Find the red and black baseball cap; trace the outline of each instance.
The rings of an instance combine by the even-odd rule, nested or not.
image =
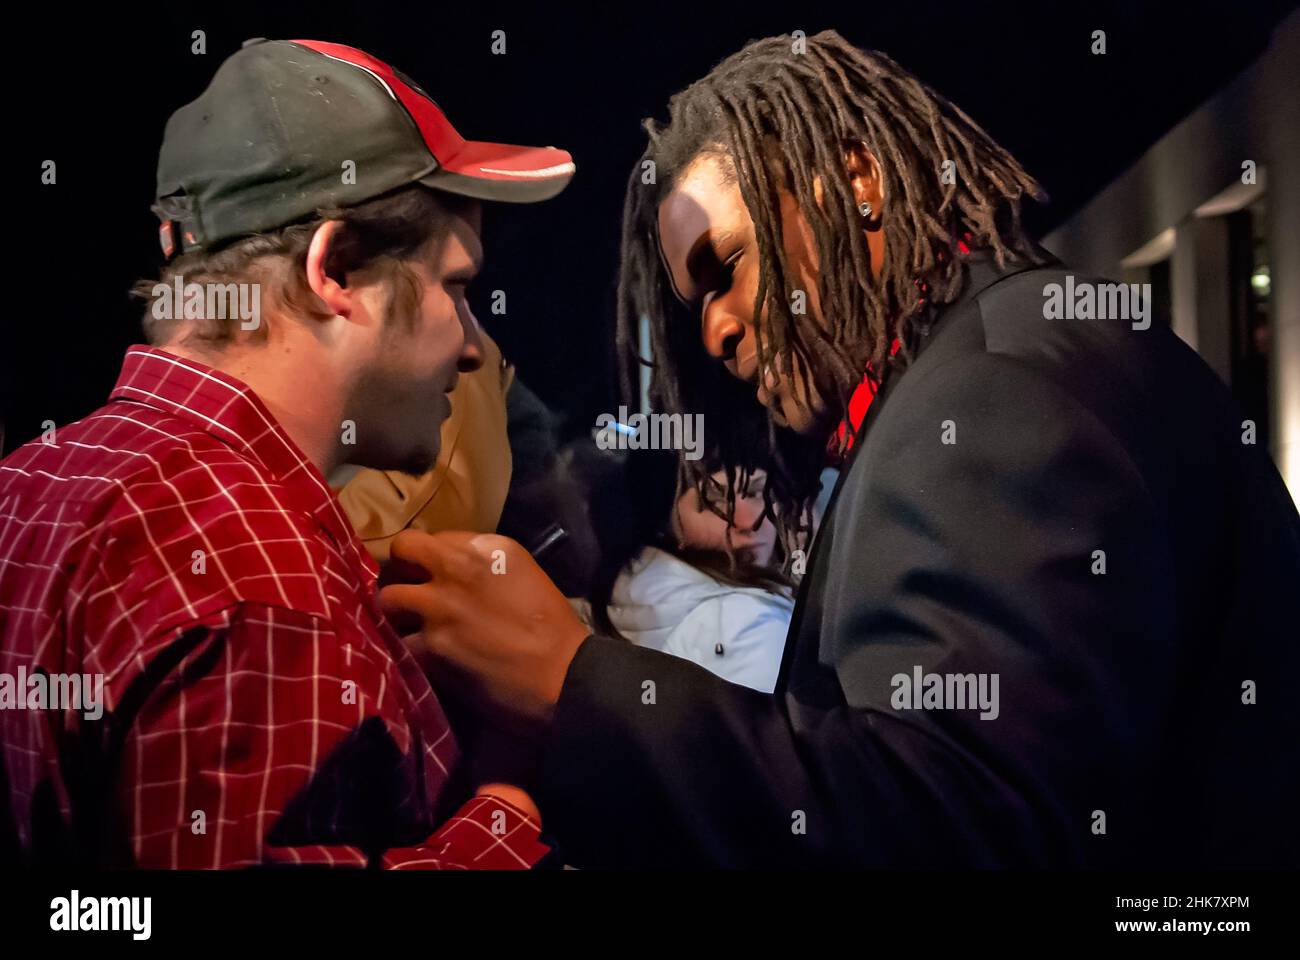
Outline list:
[[[175,112],[167,124],[159,159],[155,212],[162,222],[160,238],[166,257],[195,250],[212,250],[238,238],[308,220],[322,208],[351,206],[412,183],[479,199],[528,203],[552,198],[566,186],[576,169],[569,152],[552,147],[531,147],[463,139],[431,97],[398,70],[356,48],[312,40],[275,41],[249,40],[222,64],[203,95]]]

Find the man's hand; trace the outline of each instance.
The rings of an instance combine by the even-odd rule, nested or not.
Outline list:
[[[540,812],[529,794],[522,789],[511,784],[491,783],[480,786],[476,791],[475,796],[490,796],[510,804],[529,817],[539,826],[542,822]]]
[[[389,585],[380,591],[380,603],[399,630],[417,630],[408,640],[440,688],[448,685],[454,694],[488,715],[489,721],[502,721],[510,728],[537,737],[549,723],[572,658],[590,632],[561,593],[521,545],[498,535],[451,532],[428,534],[407,529],[392,540],[392,557],[408,570],[418,566],[429,578],[426,583]]]

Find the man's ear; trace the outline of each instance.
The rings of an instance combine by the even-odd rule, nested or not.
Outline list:
[[[862,211],[864,204],[870,204],[870,213],[863,216],[864,226],[871,231],[879,228],[883,214],[884,188],[880,163],[864,142],[857,140],[847,140],[842,144],[843,159],[856,206]]]
[[[334,243],[342,226],[341,220],[327,220],[318,227],[312,238],[307,255],[305,269],[309,287],[324,304],[327,310],[333,315],[346,317],[350,316],[353,304],[353,292],[341,284],[338,279],[326,274],[326,265]]]

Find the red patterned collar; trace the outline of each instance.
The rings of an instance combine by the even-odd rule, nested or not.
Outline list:
[[[861,382],[855,388],[848,402],[845,416],[827,442],[827,457],[833,466],[841,463],[853,446],[866,415],[879,389],[879,380],[868,365]],[[965,256],[970,254],[969,242],[973,237],[967,231],[956,243],[959,254]],[[892,341],[889,353],[891,359],[900,349],[900,340],[896,338]],[[924,304],[926,294],[926,283],[916,280]]]

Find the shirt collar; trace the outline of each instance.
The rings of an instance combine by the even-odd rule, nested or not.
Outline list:
[[[958,313],[960,308],[969,303],[994,284],[1023,272],[1059,263],[1055,257],[1042,247],[1035,245],[1033,249],[1039,259],[1035,262],[1026,259],[999,266],[994,255],[989,250],[976,250],[962,257],[963,282],[961,291],[955,300],[932,310],[921,326],[921,337],[914,354],[913,360],[930,344],[943,321]]]
[[[129,348],[110,399],[141,403],[182,419],[229,445],[258,464],[283,486],[296,507],[311,513],[351,561],[373,582],[378,568],[361,546],[324,477],[288,436],[253,390],[236,378],[204,364],[151,347],[135,346]]]

